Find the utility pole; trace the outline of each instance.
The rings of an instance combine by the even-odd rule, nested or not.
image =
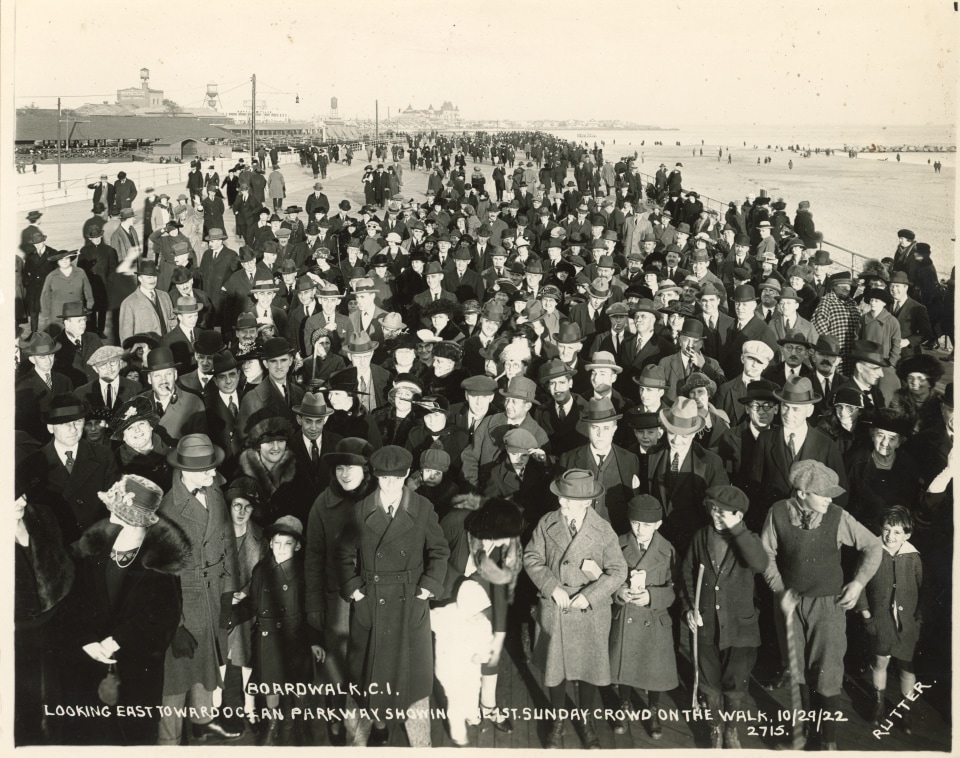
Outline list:
[[[57,126],[58,124],[57,155],[58,177],[57,184],[59,190],[61,187],[61,171],[62,167],[61,162],[61,98],[58,97],[58,119]]]
[[[375,142],[379,142],[379,119],[378,100],[375,100]]]
[[[253,74],[251,78],[252,82],[252,99],[251,122],[251,166],[253,162],[256,150],[256,74]]]

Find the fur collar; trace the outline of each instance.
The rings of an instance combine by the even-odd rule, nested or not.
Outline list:
[[[73,562],[63,544],[62,537],[55,518],[50,510],[43,506],[28,503],[23,516],[24,523],[30,536],[28,550],[30,555],[32,568],[35,576],[37,592],[41,611],[46,611],[55,606],[66,596],[72,586],[75,573]]]
[[[375,490],[377,485],[376,481],[369,470],[365,467],[363,479],[358,487],[353,490],[348,492],[344,490],[342,486],[336,478],[335,472],[331,472],[332,474],[329,486],[331,493],[340,501],[344,501],[356,503],[365,498]]]
[[[186,564],[191,550],[189,539],[181,527],[164,516],[159,514],[159,521],[147,529],[138,557],[145,568],[163,573],[172,574],[178,573]],[[108,552],[121,528],[105,519],[90,527],[73,547],[78,557],[94,557]]]
[[[242,451],[239,457],[239,466],[244,473],[256,480],[263,495],[269,498],[283,485],[293,481],[296,471],[296,459],[294,453],[288,448],[281,459],[272,470],[268,470],[261,460],[257,450],[249,449]]]

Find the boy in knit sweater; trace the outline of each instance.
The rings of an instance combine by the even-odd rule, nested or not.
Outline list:
[[[843,660],[846,649],[846,611],[854,608],[864,587],[880,565],[882,547],[878,538],[831,500],[845,492],[836,473],[817,460],[801,460],[792,465],[788,476],[795,496],[775,503],[768,513],[760,536],[770,559],[763,577],[777,598],[785,617],[793,617],[793,642],[800,668],[800,694],[804,710],[811,707],[811,687],[818,697],[815,707],[831,714],[838,711],[844,669]],[[840,545],[852,546],[861,554],[854,579],[843,585]],[[836,720],[821,720],[821,745],[823,749],[836,749]]]

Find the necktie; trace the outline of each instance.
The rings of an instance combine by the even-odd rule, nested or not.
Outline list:
[[[359,381],[359,392],[362,394],[367,394],[367,383],[365,378],[361,377]]]
[[[164,408],[161,402],[158,400],[156,403],[157,415],[161,416],[162,417],[164,413]]]
[[[435,302],[439,300],[439,294],[437,293],[436,292],[433,296],[433,301]]]
[[[108,383],[106,386],[106,397],[105,404],[106,408],[110,409],[113,405],[112,388],[112,384]]]
[[[81,341],[78,337],[74,342],[75,345],[78,350],[82,349]]]
[[[824,398],[828,398],[830,391],[830,381],[828,377],[823,377]]]
[[[619,352],[619,338],[615,332],[612,335],[613,351],[616,356]]]
[[[598,461],[597,465],[598,471],[602,472],[605,458],[606,458],[606,455],[598,455]]]
[[[199,494],[201,494],[202,493],[204,488],[195,488],[191,490],[191,495],[195,497]]]
[[[804,510],[800,510],[801,525],[804,530],[809,530],[811,527],[811,523],[813,515],[811,511]]]
[[[675,474],[679,473],[680,468],[680,464],[679,453],[675,453],[672,460],[671,465],[671,473]]]
[[[64,465],[68,472],[71,473],[74,465],[74,455],[72,451],[65,451],[65,457],[66,459]]]
[[[46,374],[43,378],[44,383],[45,383],[48,388],[48,389],[52,390],[52,374]]]
[[[391,520],[394,516],[394,506],[390,505],[392,506],[388,506],[388,515]]]
[[[238,409],[234,399],[233,395],[231,395],[229,400],[228,409],[232,417],[235,419],[238,413]]]
[[[862,394],[865,408],[873,408],[874,406],[871,390],[867,389],[868,390],[864,390]]]
[[[558,406],[558,416],[561,422],[565,420],[567,416],[567,413],[564,407],[560,406],[559,408]]]
[[[788,443],[788,450],[790,455],[791,463],[796,457],[797,453],[795,441],[795,434],[790,432]]]
[[[577,532],[577,528],[575,520],[571,520],[569,526],[570,533],[572,538],[576,537]]]
[[[316,440],[311,440],[311,458],[314,468],[316,469],[320,461],[319,448],[318,444]]]

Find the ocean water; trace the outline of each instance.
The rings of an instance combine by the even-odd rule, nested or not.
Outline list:
[[[550,130],[555,134],[574,141],[599,142],[603,139],[609,147],[613,142],[638,145],[644,140],[649,147],[655,141],[661,141],[667,146],[673,146],[678,141],[685,147],[709,146],[733,150],[798,145],[802,148],[832,148],[843,150],[846,146],[864,149],[871,145],[896,146],[905,145],[956,146],[956,129],[954,125],[880,126],[841,126],[763,125],[755,124],[733,125],[702,125],[678,125],[676,129],[650,130],[593,130],[588,128],[576,130]],[[589,138],[578,137],[589,133]]]

